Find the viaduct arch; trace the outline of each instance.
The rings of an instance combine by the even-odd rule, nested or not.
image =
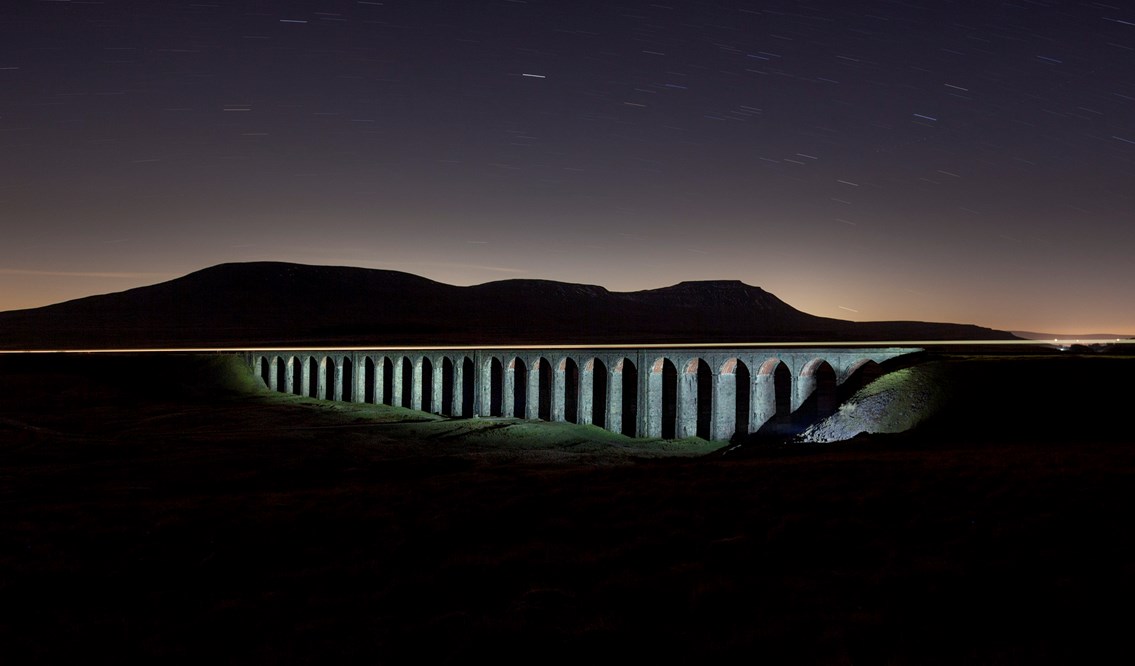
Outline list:
[[[280,350],[243,352],[247,364],[270,390],[320,399],[407,407],[452,417],[506,417],[587,424],[632,437],[670,438],[699,437],[720,442],[785,421],[794,413],[821,414],[833,410],[843,396],[877,376],[880,362],[920,350],[912,348],[789,347],[585,349],[574,348],[523,348],[400,350]]]

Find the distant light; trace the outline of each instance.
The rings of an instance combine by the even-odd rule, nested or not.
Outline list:
[[[529,73],[522,73],[522,76],[524,77],[544,79],[547,77],[545,75]]]

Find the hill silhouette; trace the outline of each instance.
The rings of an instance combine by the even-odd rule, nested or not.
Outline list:
[[[795,309],[768,292],[738,281],[698,281],[638,292],[612,292],[599,286],[526,279],[505,280],[466,287],[452,286],[398,271],[267,262],[221,264],[159,284],[32,309],[0,313],[0,347],[7,349],[246,346],[552,344],[828,341],[1013,339],[1013,334],[970,325],[902,321],[861,323],[814,316]]]

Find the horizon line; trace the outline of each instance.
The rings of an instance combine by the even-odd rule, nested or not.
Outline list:
[[[260,347],[197,347],[52,349],[0,350],[0,354],[10,355],[59,354],[81,354],[212,353],[216,354],[245,353],[314,352],[457,351],[566,350],[694,349],[793,348],[856,347],[893,347],[912,348],[940,346],[1066,346],[1135,345],[1135,339],[1091,340],[1069,338],[1046,340],[952,340],[870,341],[857,342],[837,341],[796,342],[700,343],[667,344],[661,343],[627,344],[558,344],[538,345],[528,344],[512,345],[390,346],[382,347],[372,346],[282,347],[278,346]]]

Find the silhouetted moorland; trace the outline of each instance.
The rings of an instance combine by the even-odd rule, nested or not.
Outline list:
[[[437,344],[742,342],[804,340],[1012,339],[1012,334],[969,325],[916,322],[851,322],[811,315],[798,311],[764,290],[735,281],[684,282],[670,287],[636,292],[611,292],[601,287],[540,280],[508,280],[461,288],[394,271],[262,262],[220,265],[160,284],[28,310],[0,313],[0,348],[13,349],[252,346],[269,345],[324,346],[328,345]]]

